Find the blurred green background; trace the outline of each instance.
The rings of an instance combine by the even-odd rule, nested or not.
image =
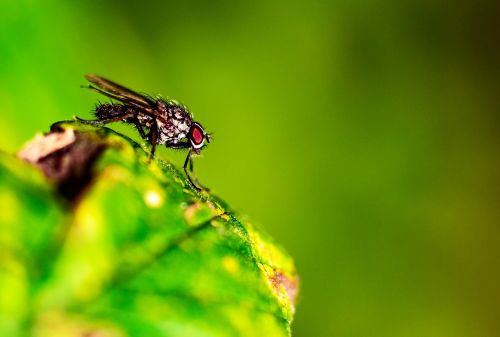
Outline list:
[[[95,101],[104,98],[81,88],[84,73],[95,72],[142,92],[160,93],[186,103],[197,118],[215,137],[195,166],[201,180],[238,210],[248,215],[274,236],[295,257],[301,277],[301,291],[293,331],[295,336],[497,336],[500,330],[500,179],[499,66],[500,6],[498,2],[470,1],[262,1],[241,2],[225,1],[4,1],[0,2],[0,148],[12,153],[37,132],[47,131],[50,123],[77,115],[88,118]],[[185,154],[162,149],[159,155],[180,164]],[[138,139],[131,127],[113,126]]]

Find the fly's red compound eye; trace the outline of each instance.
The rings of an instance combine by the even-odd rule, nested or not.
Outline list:
[[[197,148],[202,146],[204,141],[204,133],[202,128],[198,125],[193,125],[193,126],[190,133],[190,138],[192,142],[193,146],[197,147]]]

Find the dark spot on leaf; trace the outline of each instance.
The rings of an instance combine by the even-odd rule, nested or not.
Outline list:
[[[18,154],[20,158],[28,162],[37,166],[44,174],[49,179],[55,183],[61,196],[71,201],[78,197],[81,191],[90,183],[92,176],[92,166],[106,146],[103,142],[96,141],[95,136],[68,129],[63,129],[56,126],[46,135],[37,137],[27,144]]]

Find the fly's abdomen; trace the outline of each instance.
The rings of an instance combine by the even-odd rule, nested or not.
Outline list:
[[[118,104],[114,104],[104,103],[106,104],[101,104],[95,107],[95,115],[98,120],[104,120],[109,119],[116,118],[120,116],[124,116],[124,118],[128,115],[129,115],[131,111],[130,110],[131,108],[127,106]]]

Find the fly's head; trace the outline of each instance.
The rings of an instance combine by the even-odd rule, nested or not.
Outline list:
[[[201,149],[207,145],[207,143],[210,143],[211,139],[210,135],[206,132],[200,124],[196,122],[193,122],[190,129],[188,134],[188,138],[191,144],[192,151],[198,154],[200,153]]]

